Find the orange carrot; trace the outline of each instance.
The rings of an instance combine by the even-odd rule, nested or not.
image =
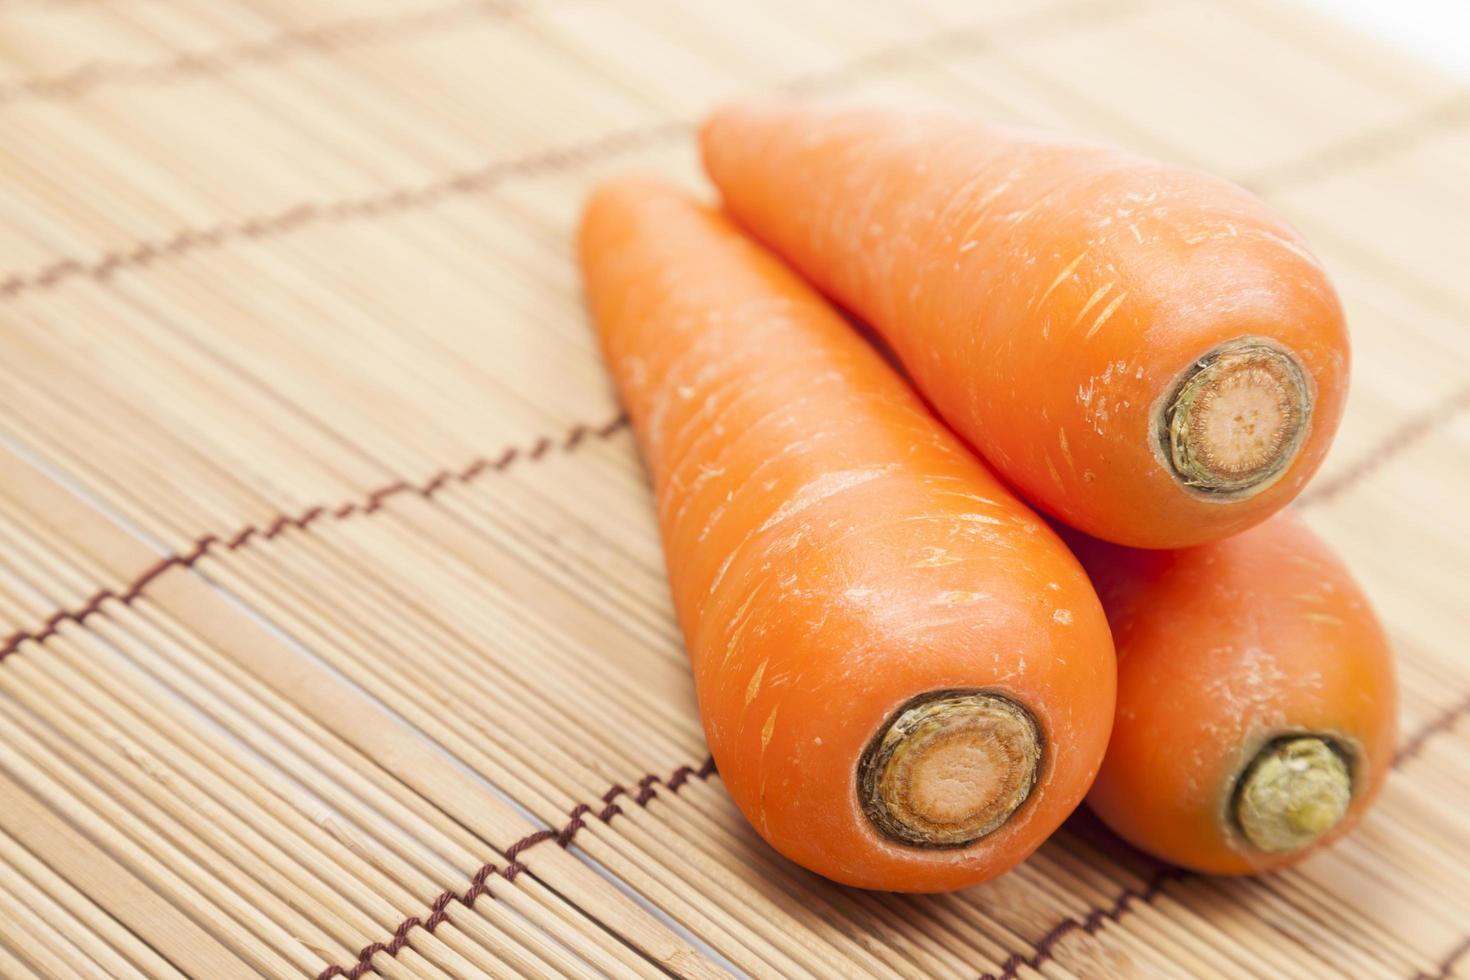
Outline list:
[[[981,881],[1014,865],[1039,845],[1078,804],[1096,772],[1111,722],[1114,668],[1106,621],[1083,571],[1052,531],[931,416],[893,370],[793,273],[715,213],[655,184],[632,181],[606,186],[589,203],[580,236],[584,276],[604,350],[652,475],[670,582],[691,661],[705,730],[722,778],[749,821],[782,854],[831,879],[865,887],[907,891],[949,890]]]
[[[1139,547],[1179,547],[1221,538],[1259,522],[1294,498],[1319,464],[1338,425],[1347,382],[1348,348],[1338,301],[1321,268],[1294,231],[1247,192],[1216,178],[1045,133],[988,125],[946,115],[781,103],[730,107],[713,115],[702,132],[706,167],[736,218],[836,300],[873,325],[893,347],[927,400],[1033,504],[1094,536]]]
[[[1386,639],[1363,593],[1328,548],[1287,512],[1235,538],[1175,552],[1134,551],[1077,536],[1068,538],[1096,584],[1114,632],[1119,664],[1117,715],[1107,755],[1088,803],[1113,830],[1139,847],[1175,864],[1216,873],[1256,873],[1289,864],[1348,831],[1370,805],[1391,765],[1396,727],[1394,670]]]

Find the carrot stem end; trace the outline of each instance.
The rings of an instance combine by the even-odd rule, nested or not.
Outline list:
[[[906,703],[871,742],[859,763],[858,788],[864,812],[880,833],[891,840],[916,847],[951,848],[966,846],[997,830],[1023,805],[1040,776],[1043,742],[1039,727],[1028,709],[1005,696],[981,691],[945,690],[921,695]]]
[[[1234,805],[1236,822],[1246,839],[1257,849],[1272,853],[1288,853],[1309,847],[1333,829],[1347,813],[1352,799],[1352,778],[1346,758],[1326,738],[1315,736],[1298,736],[1276,741],[1263,748],[1247,767],[1236,791]]]
[[[1236,498],[1247,496],[1268,486],[1286,470],[1301,447],[1310,424],[1313,401],[1307,377],[1294,356],[1265,338],[1245,337],[1223,344],[1198,359],[1177,384],[1163,411],[1160,428],[1163,457],[1176,480],[1199,493]]]

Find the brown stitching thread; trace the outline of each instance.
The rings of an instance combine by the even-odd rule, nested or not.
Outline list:
[[[1383,448],[1356,461],[1341,474],[1330,480],[1322,481],[1302,494],[1298,506],[1305,507],[1333,499],[1420,442],[1470,406],[1470,385],[1463,385],[1439,403],[1409,419],[1380,443]]]
[[[0,86],[0,104],[30,99],[72,99],[102,84],[159,81],[172,77],[218,74],[236,66],[273,64],[303,52],[328,52],[355,45],[431,32],[479,17],[506,18],[522,12],[518,6],[492,0],[460,0],[439,6],[373,17],[350,17],[308,29],[283,31],[262,39],[240,42],[203,50],[181,52],[161,60],[148,62],[95,59],[63,72],[13,81]]]
[[[308,29],[282,31],[262,39],[228,44],[205,50],[185,51],[151,62],[95,59],[58,73],[14,80],[0,85],[0,104],[32,99],[69,100],[104,84],[162,82],[176,76],[201,76],[219,74],[237,66],[276,64],[300,52],[326,53],[357,45],[406,37],[436,31],[464,20],[488,17],[505,19],[527,12],[521,6],[501,0],[462,0],[441,6],[374,17],[346,18]],[[894,45],[863,57],[841,70],[841,77],[864,77],[867,69],[902,66],[908,45]],[[972,32],[961,28],[932,44],[942,55],[948,47],[962,53],[973,50]],[[822,85],[820,73],[811,84]]]
[[[470,887],[461,896],[448,889],[434,900],[429,917],[421,920],[418,916],[409,916],[400,923],[388,943],[374,942],[363,948],[354,964],[347,968],[334,964],[318,973],[316,980],[329,980],[341,976],[356,980],[372,969],[371,960],[380,951],[394,957],[408,942],[413,928],[421,927],[431,933],[448,918],[447,906],[456,899],[471,909],[476,899],[489,892],[486,881],[497,875],[512,883],[526,867],[517,860],[518,855],[548,840],[554,840],[563,848],[568,847],[578,831],[587,826],[581,818],[593,810],[585,802],[571,809],[569,822],[559,831],[544,829],[529,834],[508,846],[502,853],[508,863],[503,868],[492,862],[484,864],[471,879]],[[682,765],[665,780],[651,773],[639,780],[637,785],[646,789],[660,783],[674,793],[692,777],[705,781],[716,772],[714,760],[710,758],[697,769]],[[616,785],[601,797],[606,805],[596,816],[605,824],[623,811],[612,800],[628,791]],[[640,791],[638,803],[642,807],[657,793],[649,793],[646,800]]]
[[[384,499],[396,493],[413,492],[429,498],[450,479],[469,483],[487,470],[504,471],[523,453],[516,447],[507,447],[497,459],[478,458],[458,472],[448,471],[432,476],[425,487],[416,487],[401,481],[368,494],[364,505],[349,502],[330,512],[314,506],[299,518],[280,516],[264,529],[248,525],[225,542],[210,534],[200,539],[189,554],[168,556],[149,568],[121,592],[103,589],[76,610],[55,612],[38,630],[16,632],[0,644],[0,662],[27,640],[43,641],[56,633],[61,621],[80,622],[97,611],[101,603],[112,597],[128,604],[155,578],[175,565],[192,566],[211,546],[222,543],[227,550],[236,550],[257,533],[268,539],[277,536],[288,525],[303,530],[312,522],[326,515],[341,520],[357,512],[371,513],[379,509]],[[1470,405],[1470,385],[1459,389],[1441,404],[1409,420],[1380,444],[1380,448],[1348,468],[1342,475],[1301,496],[1298,506],[1303,510],[1341,494],[1419,442]],[[629,424],[625,415],[619,415],[599,426],[575,425],[562,440],[561,449],[571,452],[587,437],[608,438]],[[543,436],[526,455],[538,461],[551,446]],[[1411,744],[1400,752],[1419,751],[1421,744]],[[1453,717],[1444,722],[1453,725]]]
[[[98,260],[61,259],[33,273],[12,273],[0,280],[0,296],[12,297],[27,292],[47,289],[78,276],[106,283],[118,270],[145,265],[156,259],[177,257],[200,249],[217,247],[237,239],[261,239],[277,236],[307,223],[347,221],[432,205],[448,198],[488,190],[511,176],[527,177],[563,171],[608,154],[634,151],[687,135],[696,125],[690,120],[674,120],[628,128],[578,143],[540,151],[432,180],[416,187],[407,187],[338,201],[301,203],[278,213],[200,229],[181,229],[165,241],[142,243],[130,249],[105,253]],[[986,47],[990,41],[981,28],[959,26],[881,48],[831,69],[792,77],[777,88],[817,94],[842,85],[854,77],[867,77],[871,69],[883,70],[931,55],[947,58]],[[1086,2],[1075,7],[1078,15],[1087,15],[1092,5]],[[1012,26],[1019,29],[1033,22],[1024,18]]]
[[[343,222],[414,208],[427,207],[449,198],[490,189],[509,177],[542,175],[568,169],[605,155],[645,148],[687,133],[691,125],[686,122],[662,122],[618,131],[586,141],[489,164],[475,170],[430,181],[418,186],[331,202],[300,204],[278,213],[200,229],[183,229],[161,242],[146,242],[129,249],[104,253],[101,258],[86,263],[69,257],[31,273],[13,273],[0,281],[0,296],[14,297],[24,293],[48,289],[75,278],[87,278],[105,284],[117,272],[164,258],[176,258],[199,250],[218,247],[234,240],[257,240],[278,236],[308,223]]]
[[[74,258],[61,259],[33,273],[13,273],[0,280],[0,296],[13,297],[25,292],[48,289],[71,278],[86,277],[105,284],[120,269],[146,266],[156,258],[175,257],[203,248],[216,247],[235,239],[260,239],[282,234],[310,221],[338,222],[431,205],[445,198],[489,189],[508,177],[552,173],[575,166],[601,154],[642,149],[688,132],[694,125],[687,121],[670,121],[618,131],[580,143],[541,151],[405,188],[333,202],[303,202],[278,213],[200,229],[182,229],[161,243],[143,242],[128,250],[109,251],[90,264]],[[793,77],[778,88],[798,92],[823,92],[842,85],[846,79],[909,64],[926,55],[945,58],[986,48],[991,41],[981,29],[960,26],[870,52],[834,69]],[[1470,105],[1457,101],[1434,108],[1431,118],[1458,118]],[[1082,5],[1079,14],[1095,13],[1089,5]],[[1360,141],[1350,141],[1350,150]],[[418,14],[427,18],[433,11]]]
[[[26,292],[49,289],[72,278],[83,277],[105,284],[120,269],[146,266],[156,259],[181,256],[200,249],[217,247],[236,239],[258,240],[282,234],[308,223],[346,221],[431,205],[449,197],[488,190],[509,177],[555,173],[603,155],[646,148],[687,133],[694,125],[688,121],[668,121],[616,131],[590,140],[489,164],[419,185],[337,201],[300,203],[278,213],[200,229],[181,229],[164,242],[142,242],[129,249],[108,252],[90,263],[73,258],[60,259],[32,273],[14,272],[0,280],[0,296],[13,297]],[[923,59],[926,54],[943,59],[986,48],[991,41],[981,29],[956,27],[914,41],[895,44],[869,53],[830,70],[793,77],[778,87],[789,91],[819,93],[839,87],[850,77],[864,77]],[[1457,100],[1433,110],[1431,118],[1459,118],[1470,106]],[[1349,142],[1347,149],[1352,150],[1361,140]],[[1084,4],[1079,12],[1088,13],[1090,8]]]
[[[1033,944],[1030,956],[1015,951],[1006,958],[999,974],[984,973],[979,980],[1016,980],[1022,967],[1036,970],[1054,958],[1054,950],[1063,939],[1075,931],[1094,936],[1109,922],[1118,923],[1136,903],[1152,905],[1168,882],[1192,879],[1194,873],[1172,866],[1162,866],[1151,875],[1143,887],[1124,889],[1111,904],[1092,908],[1083,918],[1065,917]],[[466,904],[472,906],[475,889],[491,874],[498,873],[511,882],[524,868],[514,858],[528,848],[554,838],[564,849],[586,824],[583,818],[594,810],[584,802],[570,810],[570,820],[560,831],[540,830],[514,843],[503,854],[514,863],[502,872],[488,864],[477,873]],[[717,771],[711,757],[699,769],[682,765],[665,780],[650,774],[637,781],[640,791],[633,801],[643,807],[657,794],[652,787],[660,782],[669,790],[676,793],[691,777],[706,780]],[[1457,717],[1470,711],[1470,696],[1466,700],[1418,730],[1392,762],[1395,769],[1414,755],[1429,738],[1452,727]],[[615,784],[602,797],[605,807],[596,815],[604,824],[623,811],[613,800],[631,795],[625,787]],[[335,965],[319,974],[317,980],[329,980],[337,976],[360,977],[368,968],[369,954],[348,971]],[[1415,980],[1442,980],[1460,957],[1470,951],[1470,939],[1452,954],[1436,977],[1421,976]],[[419,920],[412,918],[394,934],[406,935]],[[436,912],[443,908],[437,903],[449,901],[442,894],[436,902]],[[376,944],[368,949],[387,949]]]
[[[1395,769],[1418,756],[1422,751],[1429,740],[1438,735],[1451,731],[1465,715],[1470,715],[1470,696],[1466,696],[1423,726],[1401,745],[1394,757],[1392,765]]]
[[[1433,974],[1418,972],[1412,980],[1443,980],[1452,975],[1459,960],[1470,953],[1470,938],[1469,936],[1449,952],[1444,959],[1440,961],[1437,971]]]
[[[99,611],[103,602],[113,598],[125,604],[137,598],[146,586],[172,567],[191,565],[215,544],[220,543],[215,535],[205,535],[187,554],[166,556],[146,569],[121,592],[108,589],[99,590],[76,610],[60,610],[48,617],[37,631],[30,632],[24,631],[11,635],[0,647],[0,661],[15,651],[21,643],[27,640],[43,641],[56,633],[61,623],[68,621],[80,622]]]
[[[1177,868],[1167,867],[1154,872],[1143,889],[1126,889],[1108,906],[1094,908],[1081,919],[1067,917],[1050,930],[1033,945],[1033,954],[1028,957],[1018,953],[1011,953],[1004,962],[1000,974],[983,973],[980,980],[1015,980],[1023,966],[1036,970],[1053,958],[1053,950],[1060,941],[1070,934],[1079,930],[1088,935],[1095,935],[1106,922],[1119,922],[1135,901],[1150,905],[1160,893],[1166,882],[1187,877],[1189,873]]]
[[[411,493],[430,499],[450,482],[469,483],[487,471],[502,472],[520,459],[539,460],[552,450],[573,451],[589,438],[606,440],[627,426],[626,416],[620,414],[608,422],[595,426],[583,423],[575,425],[556,443],[544,436],[537,439],[529,451],[510,446],[496,460],[478,459],[461,470],[445,470],[433,475],[424,483],[415,485],[401,480],[367,494],[365,504],[348,503],[334,510],[315,505],[296,517],[280,515],[264,527],[247,526],[226,539],[210,533],[200,538],[188,552],[164,557],[146,569],[121,590],[103,589],[94,594],[79,609],[55,611],[37,630],[16,632],[0,643],[0,662],[12,654],[26,641],[42,642],[56,633],[63,622],[71,621],[79,624],[98,611],[104,602],[114,599],[127,604],[138,598],[150,583],[173,567],[190,567],[218,545],[229,551],[237,550],[256,536],[269,540],[278,536],[288,528],[303,530],[323,518],[343,519],[355,513],[370,514],[381,508],[385,501],[396,495]]]

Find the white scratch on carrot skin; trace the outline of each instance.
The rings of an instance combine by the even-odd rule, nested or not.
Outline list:
[[[1095,305],[1102,300],[1105,295],[1113,288],[1114,283],[1110,282],[1097,289],[1080,311],[1074,320],[1074,326],[1080,323]]]
[[[1321,268],[1320,262],[1309,252],[1284,237],[1265,230],[1254,230],[1249,233],[1255,237],[1263,239],[1273,243],[1303,260],[1316,268]]]
[[[1074,465],[1072,456],[1066,436],[1064,428],[1058,428],[1058,439],[1060,448],[1063,456],[1071,468]]]
[[[732,549],[726,556],[717,571],[709,587],[708,591],[711,596],[715,593],[736,557],[738,553],[738,549]]]
[[[713,478],[724,475],[725,469],[709,463],[701,463],[698,467],[695,478],[691,480],[685,492],[691,494]]]
[[[977,238],[981,228],[989,219],[989,215],[986,210],[987,206],[1005,192],[1010,187],[1017,174],[1013,173],[1010,177],[1001,181],[987,189],[985,193],[972,203],[977,213],[976,217],[959,237],[959,241],[966,242]]]
[[[1070,277],[1088,253],[1088,249],[1080,253],[1060,272],[1056,278],[1046,289],[1036,302],[1038,306],[1046,300],[1066,279]]]
[[[752,590],[746,597],[731,619],[734,628],[728,640],[722,665],[727,664],[731,656],[736,652],[745,631],[750,623],[749,611],[752,604],[757,595],[757,590]]]
[[[769,660],[763,660],[757,668],[752,677],[745,693],[745,704],[747,707],[753,702],[759,691],[763,675]]]
[[[1056,622],[1062,625],[1070,625],[1073,620],[1073,616],[1070,610],[1058,608],[1054,611],[1053,618]]]
[[[851,488],[881,477],[893,469],[892,465],[875,468],[838,471],[823,475],[806,484],[781,506],[757,528],[757,533],[766,531],[828,498]]]
[[[1104,324],[1115,312],[1128,295],[1128,291],[1124,291],[1115,297],[1102,311],[1083,339],[1091,339],[1101,328]]]
[[[943,548],[936,546],[927,546],[923,549],[926,555],[912,566],[916,568],[933,567],[941,567],[954,564],[963,560],[962,558],[951,554]]]
[[[763,727],[761,734],[761,746],[763,752],[766,749],[773,734],[775,726],[779,705],[777,705],[772,711]]]
[[[1059,488],[1064,488],[1064,484],[1061,476],[1051,459],[1050,454],[1043,454],[1043,458],[1048,472]]]
[[[995,507],[1001,506],[996,500],[964,490],[941,489],[934,492],[939,496],[953,497],[967,501],[971,501]],[[938,482],[942,479],[950,478],[934,478],[929,482]]]

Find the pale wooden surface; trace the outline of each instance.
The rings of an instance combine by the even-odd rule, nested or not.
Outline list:
[[[1470,598],[1470,410],[1469,91],[1294,8],[1265,0],[923,1],[784,0],[698,5],[672,0],[330,0],[0,0],[0,636],[14,634],[0,668],[0,975],[310,976],[362,962],[390,977],[748,972],[757,975],[1442,977],[1470,964]],[[778,87],[957,105],[982,115],[1064,128],[1219,171],[1259,191],[1299,223],[1334,273],[1355,329],[1355,386],[1343,434],[1302,510],[1344,553],[1376,600],[1401,653],[1406,751],[1378,809],[1351,839],[1293,871],[1250,882],[1179,876],[1142,861],[1081,817],[1020,869],[988,885],[940,899],[864,894],[832,887],[780,861],[751,834],[711,776],[664,584],[644,480],[583,318],[568,238],[582,194],[600,174],[651,168],[698,186],[689,126],[717,98]]]

